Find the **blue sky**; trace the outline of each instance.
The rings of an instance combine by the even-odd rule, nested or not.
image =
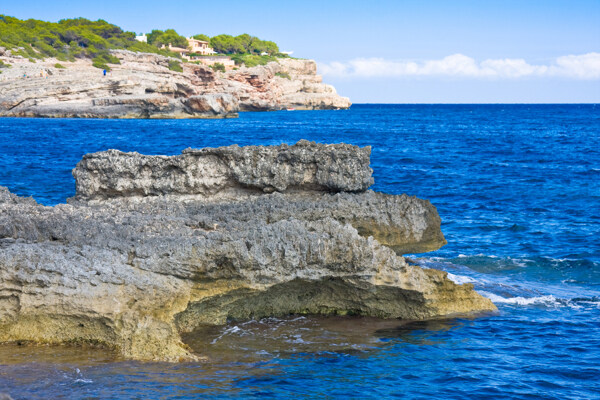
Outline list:
[[[0,12],[20,18],[33,18],[54,21],[69,17],[101,18],[132,31],[147,32],[154,28],[173,28],[185,35],[204,33],[212,36],[221,33],[237,34],[248,33],[277,42],[282,50],[294,50],[294,56],[316,59],[326,82],[334,84],[339,93],[350,97],[353,102],[392,103],[600,102],[600,0],[536,0],[370,1],[307,0],[300,2],[270,1],[112,1],[4,1]]]

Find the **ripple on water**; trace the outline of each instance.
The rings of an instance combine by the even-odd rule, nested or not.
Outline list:
[[[445,269],[457,283],[469,283],[496,301],[500,312],[477,319],[457,318],[423,322],[376,321],[371,319],[298,317],[232,322],[225,326],[207,327],[185,337],[190,347],[210,357],[210,363],[139,363],[117,359],[109,352],[98,349],[0,346],[0,393],[7,392],[17,399],[75,398],[251,398],[255,397],[370,398],[491,398],[498,399],[599,398],[600,321],[600,246],[595,245],[600,234],[600,184],[597,167],[600,163],[600,109],[592,105],[359,105],[346,112],[242,113],[237,120],[202,120],[152,121],[0,119],[0,185],[49,205],[64,202],[76,190],[70,171],[84,154],[113,148],[150,154],[177,154],[187,147],[294,143],[300,139],[373,146],[371,158],[376,190],[396,194],[406,193],[430,200],[438,209],[449,245],[415,262],[422,266]]]

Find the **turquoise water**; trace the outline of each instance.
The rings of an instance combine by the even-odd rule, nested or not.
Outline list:
[[[475,319],[464,318],[412,323],[354,318],[295,317],[232,323],[190,335],[185,341],[212,360],[207,363],[164,364],[123,361],[99,349],[0,346],[0,390],[16,398],[115,398],[280,397],[357,398],[403,397],[408,398],[489,398],[526,399],[600,398],[600,153],[600,107],[589,105],[356,105],[347,111],[244,113],[236,120],[58,120],[0,119],[0,185],[50,206],[74,195],[74,181],[69,172],[85,153],[113,148],[150,154],[177,154],[186,147],[294,143],[302,138],[327,143],[343,142],[371,146],[376,191],[407,193],[431,200],[438,208],[448,245],[436,252],[409,256],[420,265],[447,270],[456,282],[470,282],[499,306],[499,313]]]

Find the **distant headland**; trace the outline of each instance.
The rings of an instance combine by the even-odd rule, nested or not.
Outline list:
[[[342,109],[350,107],[349,99],[339,96],[331,85],[323,84],[314,61],[290,58],[291,52],[281,52],[277,44],[246,34],[235,36],[223,34],[212,37],[201,34],[185,37],[170,29],[139,34],[128,32],[103,20],[93,21],[81,18],[60,20],[56,23],[30,19],[26,21],[0,14],[0,116],[41,117],[146,118],[203,118],[236,116],[238,111],[267,111],[289,109]]]

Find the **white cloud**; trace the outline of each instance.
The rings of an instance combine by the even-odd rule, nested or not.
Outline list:
[[[478,62],[473,58],[460,54],[454,54],[438,60],[428,60],[419,62],[409,61],[392,61],[381,58],[359,58],[344,62],[335,62],[319,64],[319,70],[323,75],[341,77],[400,77],[423,76],[441,76],[479,78],[510,78],[535,77],[558,77],[593,80],[600,79],[600,53],[593,52],[581,55],[571,55],[559,57],[547,65],[531,65],[523,59],[488,59]]]

